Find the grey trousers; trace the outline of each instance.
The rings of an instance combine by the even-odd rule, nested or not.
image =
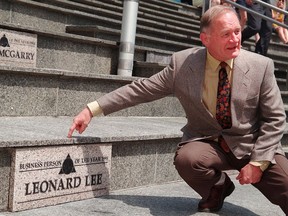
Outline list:
[[[211,189],[219,179],[222,171],[229,170],[237,170],[239,171],[250,161],[249,158],[241,159],[237,159],[232,152],[225,153],[216,141],[201,141],[189,142],[184,145],[179,146],[179,147],[175,154],[174,163],[179,174],[187,184],[201,196],[205,199],[208,197]],[[264,172],[260,182],[253,184],[267,199],[274,204],[279,206],[287,216],[288,214],[288,160],[285,156],[277,154],[275,156],[276,164],[271,164]]]

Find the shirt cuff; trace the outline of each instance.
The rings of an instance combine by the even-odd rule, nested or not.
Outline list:
[[[97,101],[93,101],[93,102],[87,104],[88,109],[89,109],[92,114],[93,118],[95,116],[97,116],[103,113],[103,112],[100,106]]]
[[[270,164],[270,161],[250,161],[249,163],[252,165],[260,167],[260,168],[262,171],[263,172],[267,169]]]

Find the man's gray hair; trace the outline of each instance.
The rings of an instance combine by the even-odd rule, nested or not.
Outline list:
[[[203,32],[205,32],[210,26],[213,20],[220,15],[227,13],[234,13],[238,18],[239,20],[239,17],[234,8],[233,8],[229,6],[219,5],[217,5],[212,7],[205,12],[201,18],[200,23],[200,33]]]

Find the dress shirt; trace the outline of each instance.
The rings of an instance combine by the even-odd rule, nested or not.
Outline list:
[[[212,57],[207,51],[207,58],[205,70],[205,76],[203,86],[202,99],[204,104],[211,114],[215,117],[216,115],[216,111],[217,95],[218,85],[219,75],[220,65],[219,65],[221,62]],[[228,77],[231,87],[231,89],[233,84],[232,81],[232,77],[233,59],[225,61],[226,65],[227,63],[226,69]]]

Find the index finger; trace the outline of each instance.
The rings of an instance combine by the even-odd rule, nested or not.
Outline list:
[[[236,178],[236,180],[238,180],[242,178],[242,176],[241,171]]]
[[[73,123],[69,130],[67,137],[70,138],[71,138],[73,133],[76,128],[77,125],[74,123]]]

